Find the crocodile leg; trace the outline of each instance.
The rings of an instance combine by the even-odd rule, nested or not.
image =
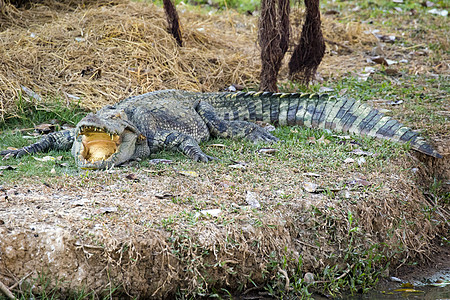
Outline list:
[[[168,149],[177,150],[183,153],[195,161],[207,162],[216,158],[208,155],[203,152],[199,146],[197,141],[192,137],[186,134],[177,131],[171,130],[156,130],[153,134],[149,134],[148,138],[148,144],[152,153],[155,153],[163,149]]]
[[[218,117],[212,105],[201,100],[195,109],[207,125],[211,135],[217,137],[230,138],[237,139],[244,138],[256,143],[257,142],[276,142],[278,139],[256,124],[245,121],[227,121]]]
[[[75,139],[75,129],[70,129],[51,133],[42,137],[39,141],[23,148],[15,150],[6,150],[0,151],[0,156],[10,155],[18,158],[24,155],[31,154],[39,152],[44,152],[48,151],[52,149],[57,150],[69,150],[72,146]]]

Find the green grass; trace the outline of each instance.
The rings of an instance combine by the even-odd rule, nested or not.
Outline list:
[[[60,125],[66,124],[75,125],[88,112],[76,104],[66,103],[60,98],[56,97],[45,99],[45,101],[37,103],[33,103],[29,101],[22,96],[19,96],[17,100],[17,107],[15,112],[12,117],[0,122],[0,132],[11,130],[17,128],[31,128],[42,123],[47,123],[51,120],[57,120]]]

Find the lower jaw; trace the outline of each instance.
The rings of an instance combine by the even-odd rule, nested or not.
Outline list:
[[[108,169],[113,167],[114,166],[114,162],[112,161],[98,161],[93,163],[87,162],[89,163],[82,163],[79,161],[78,160],[77,164],[80,169],[92,170],[99,169]]]

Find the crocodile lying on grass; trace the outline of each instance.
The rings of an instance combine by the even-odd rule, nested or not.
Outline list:
[[[90,113],[77,124],[76,128],[52,133],[45,136],[38,142],[20,149],[0,151],[0,155],[20,156],[52,149],[71,150],[79,167],[89,169],[104,169],[119,165],[131,160],[147,157],[163,148],[179,150],[194,160],[206,162],[214,158],[202,152],[198,143],[207,140],[211,137],[238,138],[245,138],[255,142],[275,142],[279,140],[251,121],[269,122],[278,125],[297,125],[334,130],[410,143],[411,148],[437,158],[443,157],[415,132],[389,117],[359,101],[348,99],[336,99],[327,95],[286,93],[250,92],[226,93],[200,93],[175,90],[164,90],[131,97],[111,106],[106,106],[94,114]]]

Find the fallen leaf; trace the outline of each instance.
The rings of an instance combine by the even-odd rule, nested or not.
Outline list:
[[[436,4],[434,2],[428,1],[424,1],[420,4],[424,7],[432,7]]]
[[[228,188],[237,186],[236,185],[236,183],[226,180],[221,180],[223,181],[219,182],[219,185],[223,187],[224,188]]]
[[[344,190],[342,193],[344,197],[344,198],[349,199],[351,198],[351,195],[349,190]]]
[[[85,198],[81,198],[83,199],[77,200],[71,203],[71,206],[73,207],[84,206],[87,202],[88,204],[89,200]]]
[[[392,68],[388,68],[383,71],[387,74],[386,75],[390,76],[394,76],[399,74],[399,73],[396,69]]]
[[[339,11],[335,10],[327,10],[325,13],[325,15],[339,15],[340,13]]]
[[[54,131],[55,129],[55,125],[53,124],[44,123],[42,124],[36,125],[34,128],[36,132],[38,132],[40,134],[47,134]]]
[[[346,158],[344,161],[344,163],[353,163],[355,160],[352,158]]]
[[[400,278],[396,277],[391,276],[393,277],[389,277],[390,281],[395,282],[402,282],[402,280]]]
[[[50,161],[54,161],[56,160],[55,157],[50,156],[46,156],[42,158],[36,157],[33,156],[33,157],[35,160],[45,162]]]
[[[362,73],[358,73],[356,74],[358,77],[358,81],[367,81],[370,76],[374,73],[375,73],[375,68],[371,67],[366,67]]]
[[[404,283],[400,286],[403,288],[414,288],[414,285],[408,282]]]
[[[349,185],[360,186],[368,186],[373,185],[370,182],[364,179],[358,178],[356,178],[348,182]]]
[[[236,84],[232,84],[232,86],[233,86],[237,89],[235,90],[240,90],[238,91],[243,90],[245,89],[245,86],[244,85]]]
[[[7,165],[5,166],[0,166],[0,170],[14,170],[18,168],[15,166]]]
[[[278,151],[278,149],[270,148],[261,148],[263,149],[259,149],[258,152],[262,154],[271,155]]]
[[[225,90],[231,92],[236,92],[237,90],[235,86],[233,85],[230,86]]]
[[[224,148],[226,148],[226,145],[222,144],[211,144],[207,146],[209,147]]]
[[[334,137],[345,140],[349,140],[352,138],[348,135],[332,135],[332,137]]]
[[[221,209],[208,209],[206,210],[201,210],[200,213],[204,215],[209,215],[215,217],[216,217],[222,212]]]
[[[413,289],[409,289],[405,288],[403,289],[399,289],[393,290],[399,292],[415,293],[424,293],[424,291]]]
[[[11,147],[7,147],[7,150],[18,150],[18,148]]]
[[[253,192],[249,191],[247,191],[245,201],[246,199],[247,204],[254,208],[258,208],[258,210],[261,206],[258,200],[257,199],[257,194]]]
[[[316,192],[316,191],[318,187],[318,185],[314,183],[310,182],[304,182],[303,184],[303,188],[308,192],[312,193]]]
[[[387,42],[394,42],[396,39],[396,37],[391,35],[381,35],[375,34],[375,35],[380,41]]]
[[[197,172],[193,171],[178,171],[179,174],[189,177],[199,177],[199,174]]]
[[[372,52],[371,52],[373,56],[385,56],[385,51],[384,53],[383,46],[380,44],[378,45],[373,48],[372,47]]]
[[[160,164],[172,164],[173,162],[172,160],[162,159],[152,159],[148,161],[148,163],[153,165]]]
[[[118,211],[118,208],[116,207],[102,207],[94,211],[95,214],[104,214],[116,212]]]
[[[357,160],[358,165],[360,166],[366,163],[366,159],[363,157],[359,157]]]
[[[308,137],[308,142],[311,144],[315,144],[316,142],[316,141],[315,137]]]
[[[7,154],[4,156],[3,156],[2,160],[6,160],[12,157],[14,157],[14,154],[13,153],[9,153]]]
[[[379,108],[378,111],[381,113],[385,114],[391,111],[391,110],[383,108]]]
[[[155,197],[160,198],[158,199],[163,199],[175,197],[174,196],[172,193],[168,192],[162,192],[160,193],[155,193]]]
[[[128,174],[125,178],[129,180],[133,180],[134,182],[138,182],[139,180],[137,175],[133,173],[129,173],[131,174]]]
[[[445,17],[448,15],[448,11],[443,9],[443,10],[436,9],[432,9],[428,11],[428,13],[437,15]]]
[[[235,161],[233,161],[231,162],[236,163],[228,166],[228,167],[238,169],[245,169],[247,167],[247,163],[243,162]]]
[[[40,95],[28,88],[24,86],[21,86],[21,89],[32,99],[34,99],[38,101],[42,101],[40,100],[42,99]]]
[[[70,94],[65,92],[64,94],[69,98],[76,100],[81,100],[81,97],[79,97],[75,95]]]
[[[318,177],[322,176],[320,174],[309,172],[305,173],[302,174],[305,176]]]
[[[388,66],[388,64],[385,58],[381,56],[376,56],[378,57],[372,57],[370,58],[372,62],[376,62],[375,63],[383,65]]]
[[[399,105],[403,103],[405,101],[401,100],[396,100],[398,101],[389,101],[384,104],[391,105]]]

